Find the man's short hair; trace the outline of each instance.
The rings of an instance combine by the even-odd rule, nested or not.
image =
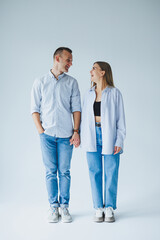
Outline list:
[[[55,56],[59,54],[60,56],[62,54],[63,50],[68,51],[66,52],[72,53],[72,50],[66,47],[60,47],[57,49],[56,50],[53,55],[53,60],[55,57]]]

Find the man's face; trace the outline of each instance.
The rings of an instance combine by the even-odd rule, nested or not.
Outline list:
[[[72,64],[72,54],[65,50],[64,49],[61,55],[59,55],[59,70],[62,72],[68,72],[69,69]]]

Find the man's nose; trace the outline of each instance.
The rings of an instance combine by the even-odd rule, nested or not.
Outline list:
[[[71,62],[70,60],[69,65],[72,66],[72,61]]]

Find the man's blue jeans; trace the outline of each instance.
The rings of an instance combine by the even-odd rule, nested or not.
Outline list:
[[[112,155],[114,154],[108,155],[103,155],[101,154],[102,150],[102,142],[101,127],[96,127],[96,132],[97,148],[97,152],[87,152],[87,158],[89,170],[90,179],[92,192],[92,196],[94,208],[98,208],[109,207],[109,206],[113,208],[114,209],[116,209],[117,191],[118,179],[119,159],[119,155],[121,154]],[[104,156],[104,203],[103,200],[103,167],[102,156]]]
[[[57,207],[61,204],[61,207],[68,207],[69,205],[70,193],[70,166],[73,148],[73,145],[70,145],[70,138],[58,138],[50,136],[44,133],[43,132],[40,136],[41,147],[43,160],[45,166],[46,172],[46,183],[48,194],[48,199],[51,206]],[[57,173],[58,171],[59,180],[59,182],[57,178]],[[58,188],[59,190],[59,198],[58,195]]]

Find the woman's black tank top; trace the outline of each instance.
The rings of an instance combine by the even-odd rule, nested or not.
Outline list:
[[[101,102],[102,101],[98,102],[95,101],[93,106],[94,112],[94,116],[101,116],[101,110],[100,112],[101,106]]]

